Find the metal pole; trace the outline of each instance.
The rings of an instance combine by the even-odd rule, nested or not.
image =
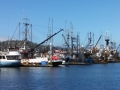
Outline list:
[[[52,20],[52,34],[50,35],[53,35],[53,17]],[[52,46],[53,44],[53,36],[52,38]]]
[[[0,72],[1,70],[1,58],[0,60]]]
[[[32,23],[31,25],[31,47],[32,45]]]
[[[52,43],[50,43],[50,63],[52,66]]]
[[[20,40],[20,21],[19,23],[19,42]]]
[[[0,59],[0,72],[1,70],[1,57]],[[2,41],[1,43],[1,52],[2,50]]]
[[[93,48],[94,46],[94,32],[93,34]]]
[[[77,35],[77,55],[78,53],[78,41],[79,37],[77,33]]]
[[[82,44],[82,63],[84,63],[84,46]]]
[[[1,58],[0,60],[0,72],[1,70]]]
[[[29,23],[28,25],[27,20],[30,20],[26,18],[23,19],[26,20],[26,23],[24,23],[25,25],[25,50],[27,50],[27,37],[28,27]]]

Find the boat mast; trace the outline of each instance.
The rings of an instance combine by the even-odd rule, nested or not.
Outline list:
[[[50,24],[50,16],[49,18],[48,27],[48,31],[47,38],[51,36]],[[46,42],[46,46],[47,45],[51,42],[51,38],[50,40]]]
[[[20,21],[19,23],[19,42],[20,40]]]
[[[105,38],[106,44],[106,50],[109,51],[109,41],[108,30],[106,33],[106,40]]]
[[[71,30],[70,34],[71,32],[71,54],[73,54],[73,26],[71,21],[70,25],[71,29],[70,32]]]
[[[92,42],[91,38],[92,40],[91,33],[90,31],[90,45],[89,43],[90,47],[90,51],[91,49],[91,40]]]
[[[31,47],[32,45],[32,23],[31,25]]]
[[[79,38],[79,35],[77,33],[77,43],[76,41],[77,47],[77,55],[79,51],[78,52],[79,44],[79,40],[78,42]]]
[[[25,40],[24,45],[24,49],[27,50],[27,38],[28,26],[29,24],[26,22],[30,19],[25,18],[23,19],[27,21],[24,23],[23,23],[25,26]]]
[[[52,34],[50,35],[53,35],[53,17],[52,20],[52,33],[51,31]],[[53,36],[52,38],[52,46],[53,44]]]
[[[93,48],[94,46],[94,32],[93,34]]]
[[[105,61],[109,60],[108,59],[109,53],[109,41],[108,30],[106,33],[106,40],[105,38],[106,44],[106,48],[105,51],[106,49],[105,54]]]

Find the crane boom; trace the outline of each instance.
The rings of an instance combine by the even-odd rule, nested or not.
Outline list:
[[[60,30],[46,39],[42,42],[40,43],[29,51],[29,53],[34,51],[35,47],[36,48],[47,41],[48,40],[60,32],[64,30],[62,29],[60,29]]]
[[[120,45],[120,44],[119,44],[116,50],[117,51],[119,49]]]
[[[98,43],[102,36],[103,35],[101,35],[98,40],[95,46],[96,47]]]

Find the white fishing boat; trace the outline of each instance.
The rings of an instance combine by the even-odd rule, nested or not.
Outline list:
[[[42,64],[40,63],[44,62],[48,63],[48,58],[46,57],[35,57],[37,58],[29,59],[28,58],[28,63],[35,63]]]
[[[25,36],[23,42],[23,44],[21,45],[19,50],[21,54],[21,58],[22,58],[21,62],[23,65],[26,64],[27,64],[27,65],[32,63],[33,64],[42,64],[42,62],[49,63],[49,59],[50,60],[47,56],[43,57],[42,58],[40,54],[39,56],[40,52],[38,49],[38,51],[36,50],[39,46],[43,44],[49,40],[54,36],[61,32],[62,31],[64,30],[62,29],[61,29],[57,32],[50,36],[46,39],[40,43],[36,45],[37,46],[30,48],[32,47],[28,45],[27,40],[28,28],[27,28],[29,24],[28,23],[24,23],[26,28],[25,29]],[[54,63],[55,62],[57,61],[53,61],[53,65]],[[57,62],[60,63],[60,62],[61,61]],[[52,52],[51,55],[52,57]]]
[[[42,65],[42,63],[46,63],[47,64],[48,63],[48,59],[47,55],[45,55],[42,53],[40,53],[36,51],[32,56],[28,56],[27,54],[27,58],[25,57],[24,59],[22,56],[21,62],[23,65],[24,63],[31,64],[38,64]],[[23,55],[25,54],[21,52],[22,55]]]
[[[20,66],[21,65],[21,61],[20,57],[21,59],[21,55],[18,51],[11,49],[10,49],[6,52],[0,52],[0,65],[1,67],[8,66],[9,67],[10,66],[14,67],[15,66]]]

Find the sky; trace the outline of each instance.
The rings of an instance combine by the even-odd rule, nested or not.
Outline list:
[[[52,27],[52,18],[53,20],[53,33],[54,33],[60,30],[60,28],[65,30],[54,37],[53,40],[55,45],[62,45],[64,41],[62,34],[66,34],[67,31],[71,30],[71,24],[72,22],[74,36],[76,36],[78,32],[80,36],[80,40],[81,44],[87,44],[87,40],[86,37],[89,32],[95,33],[94,34],[94,43],[96,43],[101,34],[102,36],[103,34],[102,43],[106,42],[103,40],[105,39],[106,31],[108,31],[110,39],[118,44],[120,44],[120,38],[119,40],[120,34],[120,0],[0,0],[0,39],[1,41],[9,39],[13,37],[14,39],[18,38],[18,33],[19,29],[17,27],[19,22],[21,23],[21,27],[20,25],[21,31],[21,39],[23,39],[24,30],[23,28],[25,20],[22,18],[26,18],[29,19],[27,23],[32,24],[33,35],[33,42],[39,43],[46,39],[47,38],[48,30],[48,25],[50,30]]]

